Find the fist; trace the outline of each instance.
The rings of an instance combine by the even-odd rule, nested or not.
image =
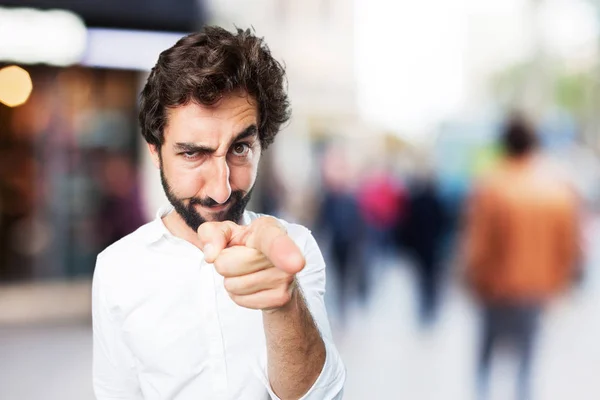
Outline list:
[[[230,221],[203,223],[198,230],[198,237],[207,262],[214,264],[216,271],[224,277],[225,288],[234,302],[239,305],[248,308],[266,310],[274,310],[286,306],[291,300],[297,287],[295,275],[305,267],[305,261],[301,251],[287,234],[286,230],[274,217],[260,217],[247,226],[240,226]]]

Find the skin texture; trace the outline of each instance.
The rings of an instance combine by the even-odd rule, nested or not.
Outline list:
[[[207,262],[212,263],[219,274],[223,275],[225,288],[234,302],[243,307],[262,310],[267,347],[269,379],[273,390],[281,399],[295,399],[307,392],[316,380],[325,362],[325,347],[294,276],[305,267],[304,257],[285,229],[274,217],[260,217],[247,226],[241,226],[232,211],[241,197],[249,196],[255,182],[261,150],[256,130],[252,128],[258,126],[258,112],[255,102],[243,93],[225,95],[217,104],[209,107],[192,103],[169,110],[168,123],[164,131],[164,142],[161,149],[148,145],[155,165],[160,168],[163,184],[171,202],[177,202],[182,213],[174,211],[162,219],[170,232],[202,249]]]

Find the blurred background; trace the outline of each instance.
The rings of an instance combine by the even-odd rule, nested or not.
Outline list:
[[[465,262],[461,251],[470,199],[476,180],[498,166],[504,157],[497,141],[509,113],[517,108],[534,124],[544,158],[578,196],[582,271],[566,291],[546,301],[535,345],[531,378],[533,400],[600,399],[600,347],[596,341],[600,336],[600,216],[600,112],[600,0],[250,0],[114,0],[94,1],[0,0],[0,399],[92,400],[90,289],[95,257],[102,249],[151,219],[166,198],[137,126],[137,97],[159,53],[185,34],[207,24],[255,28],[287,68],[293,117],[263,158],[251,210],[274,214],[310,227],[320,243],[329,266],[327,302],[336,342],[349,371],[344,399],[476,399],[481,331],[481,305],[465,277]],[[512,399],[517,386],[515,348],[499,347],[491,364],[490,399]]]

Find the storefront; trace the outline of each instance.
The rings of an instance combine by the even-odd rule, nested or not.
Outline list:
[[[66,1],[4,1],[0,3],[0,17],[11,23],[1,24],[0,77],[7,68],[19,69],[30,81],[19,87],[11,77],[0,89],[0,282],[28,281],[92,275],[97,252],[145,222],[138,172],[140,137],[137,126],[137,97],[144,77],[160,51],[174,42],[182,33],[195,29],[206,20],[197,1],[137,1],[74,2]],[[9,101],[16,92],[29,89],[22,104]]]

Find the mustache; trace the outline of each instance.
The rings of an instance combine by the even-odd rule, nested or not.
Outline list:
[[[226,202],[222,204],[217,202],[213,199],[209,197],[203,198],[193,197],[189,199],[189,206],[191,207],[195,205],[198,205],[209,208],[218,206],[223,205],[228,205],[239,201],[244,197],[244,192],[240,190],[237,190],[232,192],[229,198]]]

